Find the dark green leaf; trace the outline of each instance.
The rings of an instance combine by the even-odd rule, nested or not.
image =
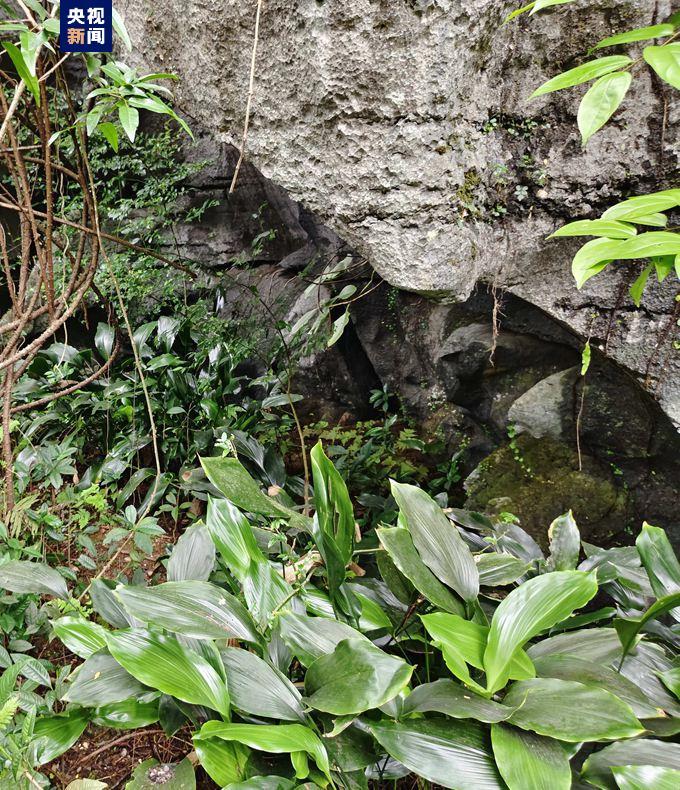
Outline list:
[[[310,453],[314,487],[314,503],[320,529],[323,535],[332,537],[337,545],[344,566],[348,563],[352,553],[355,531],[355,521],[353,509],[346,484],[332,463],[323,452],[322,443],[318,442]]]
[[[197,737],[201,739],[215,737],[230,741],[236,741],[255,749],[271,753],[289,753],[304,751],[314,759],[319,769],[330,779],[330,769],[326,750],[318,736],[309,728],[299,724],[267,725],[232,724],[213,721],[208,721],[201,729]]]
[[[190,580],[207,581],[213,569],[215,560],[215,546],[205,525],[201,524],[196,524],[187,528],[177,542],[168,561],[167,578],[168,582]]]
[[[532,563],[525,562],[512,555],[501,552],[489,552],[475,555],[476,562],[480,580],[480,585],[489,587],[502,586],[514,583],[532,568]]]
[[[243,583],[253,562],[261,562],[266,559],[258,546],[251,526],[243,514],[228,500],[218,500],[211,497],[208,502],[206,518],[206,526],[214,543],[227,566],[238,580]]]
[[[550,526],[548,532],[550,543],[550,554],[548,558],[548,566],[550,570],[557,571],[573,570],[577,567],[580,550],[580,534],[572,513],[570,510],[569,512],[555,519]]]
[[[638,634],[646,623],[668,612],[674,608],[680,606],[680,592],[678,592],[659,599],[641,615],[637,617],[621,617],[614,620],[614,626],[620,638],[623,649],[623,656],[627,654],[633,645]]]
[[[401,515],[411,535],[414,544],[421,558],[439,580],[453,589],[466,601],[475,601],[479,591],[479,576],[472,554],[456,528],[433,499],[420,489],[414,486],[391,481],[392,493],[400,509]]]
[[[421,559],[415,547],[409,531],[401,527],[393,528],[378,528],[376,532],[382,545],[394,562],[396,566],[413,585],[421,593],[434,605],[452,613],[464,615],[464,607],[449,589],[442,584]]]
[[[207,660],[194,651],[183,646],[173,637],[138,630],[117,631],[106,636],[109,650],[116,660],[132,675],[143,683],[186,702],[209,707],[229,717],[229,697],[226,684]]]
[[[537,678],[513,683],[503,703],[516,708],[509,720],[512,724],[548,737],[571,742],[610,740],[635,737],[643,733],[644,729],[628,705],[606,690],[594,686],[551,678]]]
[[[69,596],[66,584],[62,576],[54,569],[43,563],[27,561],[13,560],[0,566],[0,588],[17,593],[32,593],[52,595],[67,600]]]
[[[100,707],[94,710],[93,723],[101,727],[127,730],[144,728],[158,721],[159,715],[159,703],[158,699],[148,702],[141,702],[135,699],[130,699]]]
[[[306,703],[318,710],[339,715],[356,714],[378,707],[392,699],[409,684],[413,668],[401,659],[391,656],[364,639],[348,639],[340,642],[332,653],[319,658],[309,668],[305,677]]]
[[[562,745],[558,741],[502,724],[493,724],[491,728],[491,737],[494,755],[498,769],[510,790],[568,790],[573,785],[568,755]]]
[[[384,722],[366,722],[370,730],[386,752],[419,776],[438,785],[456,790],[502,790],[504,784],[496,768],[488,741],[479,725],[469,721],[461,722],[453,720],[433,719],[427,720],[423,719],[406,723]]]
[[[616,743],[590,755],[584,764],[582,774],[585,779],[599,787],[615,790],[616,786],[611,770],[612,766],[649,765],[676,769],[680,769],[680,744],[670,743],[652,739],[637,739],[620,743]]]
[[[89,720],[88,711],[81,709],[73,709],[66,713],[41,717],[36,720],[30,749],[37,765],[44,765],[70,749],[80,737],[87,725]]]
[[[80,616],[64,616],[52,622],[53,631],[57,636],[72,653],[86,659],[96,652],[106,647],[105,630],[102,626],[91,622]]]
[[[261,639],[248,613],[240,602],[234,596],[212,583],[200,581],[169,582],[146,588],[120,585],[116,590],[117,595],[131,615],[143,622],[147,622],[174,632],[199,639],[237,638],[256,643]]]
[[[506,706],[485,698],[450,680],[443,679],[417,686],[404,700],[403,709],[403,715],[415,712],[435,712],[459,719],[474,719],[478,721],[489,723],[495,723],[506,720],[512,715],[513,709]]]
[[[238,709],[250,714],[289,721],[306,721],[300,693],[288,679],[270,664],[248,651],[236,648],[226,648],[221,654],[227,674],[228,685],[232,703]]]
[[[102,651],[93,655],[77,668],[71,677],[63,700],[89,707],[97,707],[119,702],[136,697],[150,690],[131,675],[107,652]]]
[[[312,617],[285,612],[279,618],[281,638],[287,646],[303,665],[308,667],[317,659],[324,655],[332,653],[340,642],[347,639],[366,639],[361,633],[345,623],[332,619],[323,617]]]
[[[674,550],[664,530],[645,523],[635,543],[642,563],[649,577],[651,586],[658,599],[680,591],[680,566]],[[680,620],[680,611],[671,609],[671,614],[676,620]]]
[[[637,686],[623,675],[604,665],[570,655],[562,655],[558,654],[535,659],[534,664],[537,676],[578,682],[588,685],[595,685],[610,692],[629,705],[638,718],[651,718],[663,714],[660,710],[648,701],[645,695]]]
[[[200,762],[207,774],[221,787],[227,786],[232,787],[241,780],[245,779],[247,775],[247,765],[251,750],[237,742],[231,742],[209,737],[202,738],[194,736],[193,743]]]

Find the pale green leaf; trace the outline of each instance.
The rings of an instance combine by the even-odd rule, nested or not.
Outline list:
[[[645,60],[654,70],[660,78],[677,89],[680,89],[680,42],[675,42],[660,46],[648,46],[643,51],[643,56]]]
[[[584,95],[580,103],[577,115],[577,124],[582,136],[582,144],[585,146],[592,135],[604,125],[618,108],[626,94],[632,80],[631,72],[615,72],[606,75],[597,80]]]
[[[558,90],[581,84],[618,70],[633,62],[630,57],[621,55],[613,55],[593,60],[562,73],[549,80],[534,91],[531,98]]]

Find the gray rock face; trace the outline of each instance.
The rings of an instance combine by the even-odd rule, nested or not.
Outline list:
[[[673,348],[675,285],[650,285],[641,311],[632,306],[624,291],[636,275],[636,265],[622,266],[590,281],[582,291],[576,291],[568,265],[578,242],[544,240],[564,220],[592,216],[622,196],[670,184],[677,155],[677,97],[640,68],[621,113],[581,151],[574,117],[581,90],[526,100],[534,87],[560,70],[577,64],[590,46],[610,33],[662,21],[670,12],[670,0],[609,0],[594,7],[566,6],[500,27],[505,14],[520,3],[494,0],[357,0],[351,3],[328,0],[267,0],[263,10],[248,154],[255,166],[357,249],[393,286],[462,301],[483,281],[517,295],[606,349],[606,353],[640,378],[676,423],[680,424],[680,355]],[[144,2],[121,0],[118,4],[131,33],[134,51],[125,58],[154,70],[172,70],[180,76],[176,101],[189,120],[209,128],[218,140],[236,145],[243,125],[254,24],[254,5],[227,0]],[[660,125],[665,106],[667,126]]]

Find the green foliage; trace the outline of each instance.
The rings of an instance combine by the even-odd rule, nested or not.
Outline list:
[[[635,225],[663,227],[667,225],[665,211],[675,209],[680,203],[678,190],[669,190],[630,198],[606,210],[599,219],[572,222],[555,232],[552,237],[573,236],[592,236],[597,237],[582,246],[573,259],[572,271],[578,287],[613,263],[640,259],[648,261],[630,289],[630,295],[638,308],[650,274],[655,270],[660,283],[674,270],[680,280],[680,236],[675,230],[639,232]],[[680,90],[680,43],[674,41],[678,33],[678,19],[676,14],[665,23],[636,29],[608,37],[595,44],[592,51],[644,41],[667,38],[662,44],[643,47],[642,58],[635,59],[627,55],[609,55],[588,61],[550,79],[533,92],[532,98],[593,81],[581,100],[576,118],[584,147],[597,131],[603,127],[621,105],[632,82],[634,69],[644,61],[662,81]],[[532,13],[562,2],[543,4],[536,2],[515,11],[508,17],[507,21],[527,11]]]
[[[453,788],[518,788],[571,787],[579,772],[581,750],[591,753],[578,778],[583,785],[614,786],[626,765],[637,767],[625,774],[634,783],[639,765],[664,780],[678,769],[674,743],[640,737],[661,727],[675,733],[680,704],[658,678],[659,672],[673,690],[677,640],[662,619],[678,605],[678,561],[662,531],[645,525],[636,548],[601,550],[583,543],[570,513],[550,526],[551,550],[546,558],[517,524],[459,510],[444,512],[424,492],[412,486],[394,484],[400,524],[379,529],[382,549],[394,562],[388,575],[356,576],[361,551],[350,528],[352,505],[343,482],[319,446],[315,450],[315,515],[301,514],[293,500],[284,506],[231,458],[203,459],[219,495],[210,499],[205,531],[192,537],[196,563],[178,546],[173,581],[141,587],[121,585],[111,592],[115,613],[92,593],[97,615],[56,617],[53,632],[86,660],[66,683],[64,713],[39,713],[28,745],[32,767],[72,746],[89,719],[108,727],[123,712],[132,727],[163,719],[161,699],[174,698],[193,731],[198,760],[217,783],[261,782],[264,751],[269,781],[278,785],[307,779],[323,786],[382,777],[391,758],[422,779]],[[501,601],[489,586],[489,560],[520,564]],[[48,595],[55,580],[25,574],[21,590]],[[596,594],[619,607],[595,609],[592,602]],[[631,747],[634,761],[621,760],[615,749]],[[213,539],[215,548],[196,540],[199,534]]]

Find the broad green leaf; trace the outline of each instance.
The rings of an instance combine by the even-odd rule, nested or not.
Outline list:
[[[458,684],[446,679],[442,679],[430,683],[426,683],[418,686],[405,698],[403,705],[403,715],[415,712],[436,712],[458,719],[474,719],[478,721],[489,723],[495,723],[506,720],[512,715],[513,709],[483,697]]]
[[[91,656],[76,669],[69,680],[63,700],[89,707],[97,707],[119,702],[142,695],[150,691],[122,667],[108,652],[102,651]]]
[[[620,790],[647,790],[651,787],[655,790],[676,790],[680,785],[680,770],[655,766],[635,766],[612,767],[613,774]]]
[[[508,676],[508,666],[515,652],[535,635],[565,619],[575,610],[585,605],[597,592],[596,575],[577,571],[557,571],[527,581],[512,591],[500,604],[494,613],[484,657],[484,666],[487,676],[487,690],[492,693],[503,687]]]
[[[391,481],[392,493],[400,509],[401,515],[411,535],[414,544],[421,558],[439,580],[453,589],[466,601],[475,601],[479,592],[479,575],[472,554],[456,528],[433,499],[416,486]]]
[[[211,483],[231,502],[239,508],[248,512],[275,517],[289,518],[293,512],[262,492],[259,486],[240,462],[233,458],[223,458],[201,458],[201,463],[206,474]]]
[[[116,34],[121,40],[127,50],[131,52],[132,48],[131,41],[124,22],[119,12],[114,8],[112,11],[112,22],[113,28]]]
[[[0,566],[0,589],[18,593],[32,593],[52,595],[67,600],[69,596],[66,583],[61,575],[54,569],[44,563],[28,561],[12,560]]]
[[[155,758],[150,758],[139,764],[135,769],[130,779],[125,786],[125,790],[155,790],[160,786],[166,790],[195,790],[196,786],[195,774],[192,762],[187,757],[178,763],[159,763]],[[162,784],[157,781],[158,772],[162,778]]]
[[[280,627],[281,638],[290,650],[303,665],[308,667],[317,659],[324,655],[332,653],[340,642],[347,639],[367,639],[363,634],[344,623],[336,620],[323,617],[312,617],[286,612],[280,616],[278,620]]]
[[[97,726],[123,730],[140,729],[158,721],[159,715],[159,702],[157,698],[149,702],[141,702],[136,699],[129,699],[119,702],[97,707],[93,715],[92,722]]]
[[[99,321],[95,336],[95,347],[104,360],[108,360],[112,352],[115,339],[115,329],[108,324]]]
[[[534,664],[538,677],[549,678],[555,678],[568,681],[575,681],[588,685],[598,686],[610,692],[629,705],[638,718],[651,718],[659,716],[663,713],[650,702],[637,685],[629,680],[622,674],[600,663],[570,655],[555,654],[535,659]]]
[[[573,786],[568,754],[558,741],[502,724],[493,724],[491,728],[491,737],[496,764],[500,773],[510,790],[568,790]]]
[[[644,290],[653,266],[650,264],[642,270],[640,274],[629,288],[629,292],[634,304],[638,307],[640,306]]]
[[[37,765],[44,765],[70,749],[82,735],[89,721],[89,712],[83,709],[72,709],[65,713],[41,717],[36,720],[32,741],[29,748],[34,760]]]
[[[439,719],[423,719],[400,723],[384,721],[378,722],[366,722],[371,732],[388,754],[419,776],[438,785],[456,790],[502,790],[504,784],[497,770],[486,735],[480,726],[473,722]]]
[[[529,571],[532,567],[532,563],[527,563],[512,555],[501,552],[487,552],[474,555],[480,579],[480,585],[490,587],[507,585],[515,582]]]
[[[208,721],[197,734],[199,739],[216,737],[228,741],[236,741],[254,749],[277,754],[304,751],[312,757],[323,774],[330,780],[330,768],[326,751],[319,737],[309,728],[299,724],[266,725],[233,724],[214,721]]]
[[[113,587],[108,586],[115,584],[101,579],[96,579],[91,583],[90,590],[90,598],[95,612],[109,624],[119,628],[124,628],[135,624],[134,619],[127,612],[115,594]]]
[[[52,627],[55,634],[71,652],[80,657],[86,659],[106,646],[105,629],[99,625],[79,616],[64,616],[52,622]]]
[[[446,665],[454,676],[471,688],[483,693],[485,689],[472,679],[467,664],[479,668],[483,668],[483,657],[488,634],[488,628],[464,619],[459,616],[440,613],[426,615],[422,615],[421,619],[433,642],[442,652]]]
[[[250,757],[250,749],[242,744],[235,741],[224,741],[219,738],[201,738],[194,734],[193,739],[194,747],[199,761],[210,778],[221,787],[231,786],[248,776],[247,764]]]
[[[139,113],[137,109],[131,106],[126,101],[121,101],[117,106],[119,119],[123,128],[131,142],[134,142],[138,126],[139,126]]]
[[[643,733],[644,729],[629,706],[611,693],[599,687],[552,678],[537,678],[513,683],[502,703],[516,708],[509,720],[510,723],[545,736],[571,742],[610,740],[635,737]]]
[[[597,219],[595,220],[582,220],[569,223],[563,226],[553,233],[547,238],[562,237],[573,237],[584,236],[605,237],[611,239],[623,239],[631,237],[637,234],[636,228],[630,224],[613,220]]]
[[[40,104],[40,90],[37,77],[31,73],[29,66],[26,62],[24,56],[20,50],[16,45],[10,42],[2,42],[2,45],[9,55],[20,78],[24,82],[34,98],[38,107]]]
[[[355,532],[355,521],[353,509],[346,484],[332,463],[324,453],[322,445],[319,441],[310,453],[314,487],[314,502],[320,529],[324,535],[331,536],[335,541],[345,565],[351,559]]]
[[[660,598],[641,615],[637,617],[622,617],[615,619],[614,626],[620,638],[623,649],[624,656],[629,652],[633,645],[638,634],[645,624],[676,607],[680,606],[680,591]]]
[[[293,599],[290,595],[294,590],[282,577],[278,567],[274,566],[267,561],[254,563],[250,568],[243,582],[243,592],[248,609],[261,629],[267,628],[274,613],[279,611],[284,605],[290,610],[293,606]]]
[[[227,786],[231,787],[248,776],[247,764],[250,756],[250,750],[240,743],[227,741],[216,738],[205,737],[201,738],[196,733],[193,737],[193,744],[201,765],[213,781],[221,787]]]
[[[262,562],[266,559],[258,546],[252,529],[247,519],[229,500],[210,498],[209,498],[206,516],[206,526],[215,545],[230,571],[242,584],[253,562]]]
[[[194,651],[181,645],[176,638],[139,630],[117,631],[107,635],[107,644],[112,655],[129,673],[145,684],[186,702],[212,708],[228,718],[230,711],[229,696],[226,684],[207,660]]]
[[[299,691],[284,675],[264,660],[245,650],[237,648],[228,648],[220,651],[227,674],[227,680],[232,703],[238,709],[250,714],[289,721],[305,721],[305,715]]]
[[[659,676],[667,688],[680,700],[680,667],[675,667],[675,668],[659,673]]]
[[[115,593],[130,614],[142,622],[146,622],[173,632],[198,639],[236,638],[251,642],[260,642],[261,638],[247,611],[234,596],[212,583],[201,581],[185,581],[181,582],[168,582],[151,587],[119,586]]]
[[[629,239],[618,242],[618,247],[615,252],[615,259],[634,259],[668,255],[680,253],[680,234],[666,231],[649,231]]]
[[[613,55],[593,60],[560,74],[546,82],[534,91],[530,98],[584,83],[625,67],[633,62],[630,57],[621,55]]]
[[[436,606],[446,611],[462,615],[465,608],[449,589],[442,584],[421,559],[415,547],[410,533],[407,529],[400,527],[378,528],[376,532],[381,543],[397,567],[423,596]]]
[[[601,788],[615,790],[616,786],[611,768],[617,766],[641,765],[662,767],[680,770],[680,744],[666,742],[653,739],[637,739],[630,741],[615,743],[590,755],[583,765],[582,776],[589,782]]]
[[[548,532],[550,553],[548,559],[548,568],[552,571],[563,571],[575,569],[578,563],[581,545],[580,534],[571,510],[569,512],[555,519],[550,526]]]
[[[630,220],[636,224],[657,227],[666,227],[668,223],[668,217],[662,213],[655,213],[653,214],[637,216],[632,220]]]
[[[471,678],[467,664],[479,669],[484,668],[484,653],[487,643],[489,628],[454,615],[442,613],[435,613],[427,615],[422,615],[421,619],[436,646],[441,649],[447,666],[453,674],[467,685],[484,694],[486,690]],[[524,679],[535,676],[531,662],[523,651],[518,650],[516,655],[512,656],[508,668],[509,678]]]
[[[611,36],[604,39],[597,43],[593,49],[597,49],[622,44],[663,37],[672,35],[675,27],[671,24],[659,24],[655,25],[639,28]]]
[[[348,639],[340,642],[332,653],[320,657],[308,668],[305,678],[306,703],[317,710],[339,715],[356,714],[381,706],[392,699],[408,685],[414,668],[402,660],[388,654],[364,639]]]
[[[631,197],[607,209],[602,215],[602,219],[613,220],[620,220],[628,222],[638,222],[639,218],[644,218],[674,207],[680,203],[680,199],[677,194],[679,190],[664,190],[659,192]]]
[[[592,628],[559,634],[539,641],[528,648],[527,653],[533,662],[540,658],[553,655],[568,655],[603,664],[608,664],[620,658],[622,653],[620,642],[614,628]]]
[[[188,527],[176,543],[169,559],[167,569],[167,578],[168,582],[192,580],[206,581],[212,572],[215,561],[215,545],[207,528],[201,522]]]
[[[658,599],[680,591],[680,563],[677,558],[674,550],[664,530],[645,523],[635,543],[642,563],[649,577],[651,586]],[[671,614],[675,619],[680,621],[680,610],[671,610]]]
[[[654,70],[660,78],[677,89],[680,89],[680,43],[676,42],[660,46],[648,46],[643,51],[643,56],[645,60]]]
[[[607,238],[595,238],[585,243],[578,251],[572,261],[572,273],[579,289],[584,285],[586,281],[604,269],[608,262],[616,258],[615,254],[621,241]]]
[[[583,146],[585,146],[594,133],[598,131],[611,117],[620,105],[627,92],[632,80],[632,74],[626,71],[610,73],[600,78],[590,87],[581,100],[577,115],[577,124],[581,133]]]
[[[331,347],[339,340],[343,333],[345,328],[349,322],[350,318],[350,313],[347,308],[338,318],[334,320],[333,325],[332,332],[326,344],[327,347]]]

